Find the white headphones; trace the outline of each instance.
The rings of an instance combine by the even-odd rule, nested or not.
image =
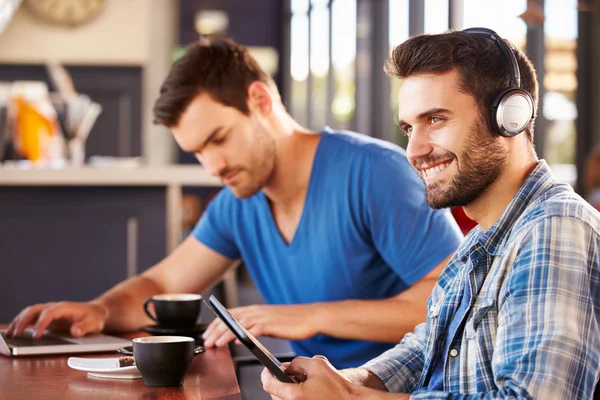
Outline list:
[[[521,88],[521,79],[517,59],[513,52],[499,36],[492,30],[485,28],[470,28],[463,31],[467,33],[484,36],[496,42],[501,52],[509,62],[510,78],[510,87],[498,93],[492,106],[491,113],[491,118],[493,126],[497,133],[506,137],[513,137],[523,132],[533,118],[534,114],[534,103],[531,94],[527,91]]]

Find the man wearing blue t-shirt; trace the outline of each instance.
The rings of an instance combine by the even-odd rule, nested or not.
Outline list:
[[[150,322],[142,311],[143,300],[158,293],[203,292],[242,259],[267,303],[230,310],[254,334],[289,339],[297,355],[325,354],[336,367],[355,367],[390,348],[425,318],[425,302],[446,262],[463,237],[448,211],[433,211],[424,200],[424,185],[407,161],[403,150],[392,144],[349,132],[312,132],[303,128],[287,114],[272,80],[258,67],[245,48],[229,40],[213,39],[194,44],[174,66],[164,83],[154,109],[156,122],[169,127],[181,148],[194,154],[208,171],[221,179],[226,187],[212,201],[191,235],[167,258],[144,273],[121,284],[89,303],[66,303],[32,306],[20,314],[10,326],[11,334],[18,334],[32,322],[41,333],[55,318],[72,320],[71,333],[78,335],[100,330],[136,330]],[[204,336],[206,347],[227,345],[234,337],[220,322],[211,323]]]

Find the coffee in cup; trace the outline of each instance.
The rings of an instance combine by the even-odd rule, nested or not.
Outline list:
[[[156,295],[146,300],[144,304],[145,313],[161,327],[179,329],[190,329],[195,327],[198,318],[201,310],[201,304],[202,296],[197,294],[177,293],[179,294],[164,294]],[[154,311],[155,315],[150,314],[148,307],[151,302],[154,306]]]
[[[159,386],[163,387],[172,386],[182,386],[186,372],[188,371],[194,357],[194,351],[196,346],[194,338],[179,336],[151,336],[147,337],[133,338],[133,355],[136,365],[142,376],[145,386]]]

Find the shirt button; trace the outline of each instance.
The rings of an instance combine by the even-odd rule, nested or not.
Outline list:
[[[450,352],[450,356],[455,357],[458,355],[458,351],[455,349],[451,349]]]

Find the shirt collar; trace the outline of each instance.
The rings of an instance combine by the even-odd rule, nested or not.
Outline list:
[[[459,258],[466,258],[472,249],[472,245],[479,243],[489,254],[494,256],[501,253],[503,243],[507,240],[508,236],[506,233],[510,231],[528,206],[536,200],[543,193],[551,187],[554,180],[554,176],[550,168],[544,160],[540,160],[534,170],[530,173],[517,192],[496,223],[485,233],[481,231],[481,227],[478,226],[472,230],[467,237],[467,239],[458,254]]]

